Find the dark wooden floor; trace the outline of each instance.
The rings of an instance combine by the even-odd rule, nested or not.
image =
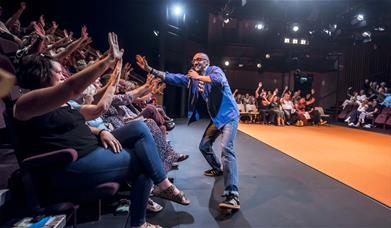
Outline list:
[[[190,154],[190,158],[179,165],[179,170],[170,172],[170,176],[175,177],[175,184],[186,193],[193,203],[188,207],[157,199],[165,208],[161,213],[148,216],[148,221],[166,227],[321,227],[366,227],[370,228],[391,227],[391,209],[384,206],[349,187],[321,173],[267,145],[239,132],[236,139],[236,146],[239,166],[241,210],[231,215],[226,214],[217,208],[217,204],[222,200],[221,195],[223,188],[223,177],[213,178],[202,176],[203,171],[209,168],[197,147],[207,122],[203,121],[194,124],[188,127],[183,120],[176,120],[177,126],[170,136],[172,143],[177,151]],[[103,216],[100,222],[81,223],[79,227],[124,227],[126,216],[114,216],[110,213]],[[215,150],[219,152],[219,140],[215,144]]]

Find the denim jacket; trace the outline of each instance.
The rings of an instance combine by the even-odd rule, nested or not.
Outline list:
[[[200,110],[198,110],[197,105],[199,103],[199,99],[204,99],[206,103],[209,117],[217,128],[219,129],[231,121],[239,118],[239,111],[226,77],[223,71],[218,66],[209,66],[206,70],[205,75],[210,76],[212,83],[204,83],[204,93],[199,93],[198,88],[199,80],[190,80],[185,74],[175,74],[166,72],[164,80],[168,83],[173,85],[186,86],[189,88],[188,116],[189,120],[188,124],[189,124],[202,118]]]

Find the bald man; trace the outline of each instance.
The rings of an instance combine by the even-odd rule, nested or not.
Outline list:
[[[137,64],[145,71],[159,77],[169,84],[180,86],[186,86],[189,90],[188,114],[189,124],[202,118],[203,117],[202,107],[208,111],[207,117],[211,120],[204,133],[201,141],[199,145],[199,149],[211,167],[211,169],[205,171],[204,175],[213,177],[224,175],[224,194],[225,200],[219,204],[219,208],[236,209],[240,209],[238,182],[238,173],[236,155],[234,147],[234,141],[237,131],[239,116],[239,111],[236,103],[225,75],[221,68],[214,66],[210,66],[209,57],[204,53],[196,53],[192,60],[192,69],[187,72],[187,75],[159,71],[150,67],[145,59],[137,54],[136,59]],[[222,147],[221,162],[213,150],[212,146],[216,139],[220,135],[222,136],[221,143]]]

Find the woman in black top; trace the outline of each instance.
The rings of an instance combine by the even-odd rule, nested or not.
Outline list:
[[[312,88],[310,93],[306,95],[306,111],[310,114],[311,120],[314,124],[320,124],[322,125],[326,123],[326,121],[323,121],[318,110],[315,110],[315,103],[316,101],[314,95],[315,97],[315,90],[313,89]]]
[[[266,96],[266,92],[261,91],[262,86],[262,82],[259,82],[258,86],[255,92],[255,96],[257,108],[261,116],[262,114],[263,118],[263,123],[269,123],[270,121],[270,102],[267,98]],[[269,121],[266,120],[266,116],[268,115],[269,117]]]
[[[80,94],[87,86],[91,84],[110,67],[122,59],[123,51],[119,50],[117,36],[113,33],[109,33],[109,39],[110,49],[107,56],[93,64],[64,81],[60,64],[51,58],[39,55],[26,57],[22,60],[18,70],[18,82],[20,86],[32,90],[19,98],[14,107],[14,116],[16,124],[19,157],[23,158],[55,150],[67,148],[75,148],[79,155],[78,160],[72,163],[61,173],[52,178],[55,182],[55,186],[62,189],[73,190],[95,186],[105,182],[119,182],[132,181],[131,208],[131,225],[137,227],[146,227],[145,216],[146,207],[151,185],[151,181],[158,186],[156,194],[186,205],[190,203],[180,191],[168,181],[151,134],[145,124],[141,121],[135,121],[113,132],[112,135],[105,131],[93,132],[86,126],[84,121],[96,118],[97,110],[73,110],[66,102]],[[98,137],[112,147],[113,151],[99,145]],[[116,77],[109,86],[116,86],[121,71],[117,69]],[[108,107],[103,107],[101,111]],[[109,97],[100,99],[109,99]]]

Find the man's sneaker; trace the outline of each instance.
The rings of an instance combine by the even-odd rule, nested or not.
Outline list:
[[[238,196],[232,195],[228,195],[225,200],[221,203],[219,205],[220,208],[225,209],[240,209],[240,204]]]
[[[223,171],[212,169],[205,171],[204,174],[206,176],[214,177],[217,176],[221,176],[223,175]]]
[[[363,128],[371,128],[371,124],[367,124],[363,126],[365,127]]]

